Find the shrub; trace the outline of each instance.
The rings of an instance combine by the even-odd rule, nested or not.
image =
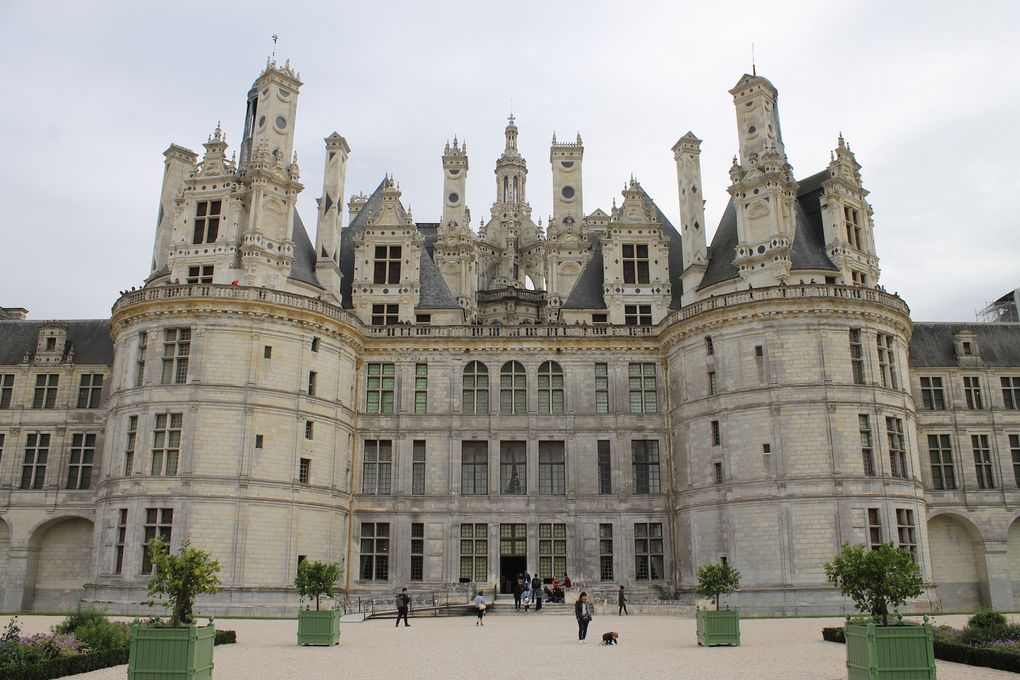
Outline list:
[[[167,600],[164,605],[172,609],[172,624],[176,626],[185,626],[194,622],[193,609],[195,597],[200,594],[216,592],[220,580],[217,575],[220,570],[220,564],[205,551],[191,546],[186,540],[176,555],[172,555],[162,537],[158,536],[149,541],[148,546],[154,570],[152,579],[148,583],[149,596],[165,596]],[[150,600],[145,604],[154,605],[155,601]]]
[[[233,644],[237,642],[236,632],[232,630],[215,630],[214,645]]]
[[[822,629],[823,639],[830,642],[845,643],[845,629],[842,627],[826,627]]]
[[[4,680],[47,680],[91,671],[127,663],[129,654],[128,649],[119,649],[110,651],[57,658],[39,663],[24,665],[6,669],[3,676]]]
[[[894,607],[904,604],[908,598],[922,595],[923,580],[910,552],[885,543],[876,549],[869,549],[862,545],[854,545],[844,542],[840,550],[831,562],[825,563],[824,567],[828,580],[839,588],[843,595],[851,598],[860,612],[867,612],[887,623],[890,605]]]
[[[93,620],[74,630],[75,637],[80,641],[92,652],[103,652],[116,649],[127,648],[129,643],[129,627],[127,623],[111,622],[104,617]]]
[[[934,655],[936,659],[1020,673],[1020,648],[1013,646],[1009,648],[997,648],[975,647],[955,641],[944,636],[936,635],[933,642]],[[837,628],[822,628],[823,639],[830,642],[845,643],[845,632],[843,627]],[[941,627],[943,631],[949,627]]]
[[[1008,619],[1002,614],[995,611],[984,611],[969,617],[967,625],[968,628],[1001,628],[1008,625]]]
[[[716,564],[703,564],[698,566],[697,570],[698,584],[695,591],[698,596],[714,599],[715,605],[718,611],[721,594],[730,594],[740,586],[740,573],[725,562]]]
[[[68,615],[64,620],[50,629],[55,633],[64,634],[74,633],[80,628],[97,621],[107,621],[106,616],[102,612],[92,609],[85,609]]]
[[[342,574],[342,569],[338,563],[324,563],[320,561],[303,560],[299,565],[297,574],[294,583],[302,599],[315,599],[317,612],[320,604],[320,597],[333,597],[335,593],[335,584]]]

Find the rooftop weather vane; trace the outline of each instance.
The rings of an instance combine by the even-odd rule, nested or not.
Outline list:
[[[755,55],[754,43],[752,42],[751,46],[752,60],[752,75],[756,76],[756,72]],[[275,40],[275,35],[274,38]]]
[[[272,35],[272,39],[274,46],[272,52],[272,60],[275,61],[275,49],[278,41],[278,37],[277,33]]]

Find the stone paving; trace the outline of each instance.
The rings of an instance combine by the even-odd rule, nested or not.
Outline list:
[[[568,678],[664,680],[759,678],[835,680],[846,679],[844,646],[821,640],[821,627],[841,624],[841,619],[756,619],[741,621],[742,647],[701,649],[696,645],[695,620],[687,618],[633,615],[629,617],[599,616],[590,624],[588,645],[578,646],[576,624],[571,616],[504,613],[486,617],[484,627],[475,626],[473,617],[411,619],[411,628],[395,628],[392,620],[342,624],[341,645],[332,648],[296,647],[296,620],[220,619],[216,627],[237,630],[239,644],[216,647],[214,679],[219,680],[310,680],[330,678],[366,680],[490,680],[517,679],[564,680]],[[1016,674],[940,661],[936,662],[939,680],[1016,680]],[[79,680],[124,680],[126,665],[74,676]],[[44,631],[60,619],[56,617],[23,616],[24,632]],[[606,648],[597,645],[602,633],[612,630],[620,632],[620,646]],[[939,617],[936,622],[959,626],[967,619],[962,616]]]

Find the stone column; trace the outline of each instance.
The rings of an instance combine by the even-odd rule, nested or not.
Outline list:
[[[11,546],[9,550],[7,580],[2,607],[3,611],[14,612],[23,611],[31,606],[34,589],[35,570],[38,554],[37,548]]]
[[[1002,611],[1009,611],[1015,608],[1014,603],[1012,585],[1009,575],[1009,564],[1007,552],[1007,543],[1003,541],[985,541],[985,555],[989,604],[991,609]]]

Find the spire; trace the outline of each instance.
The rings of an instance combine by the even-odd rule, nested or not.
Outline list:
[[[518,129],[515,123],[515,116],[511,113],[508,118],[508,124],[505,129],[506,143],[505,154],[517,154],[517,137]]]

